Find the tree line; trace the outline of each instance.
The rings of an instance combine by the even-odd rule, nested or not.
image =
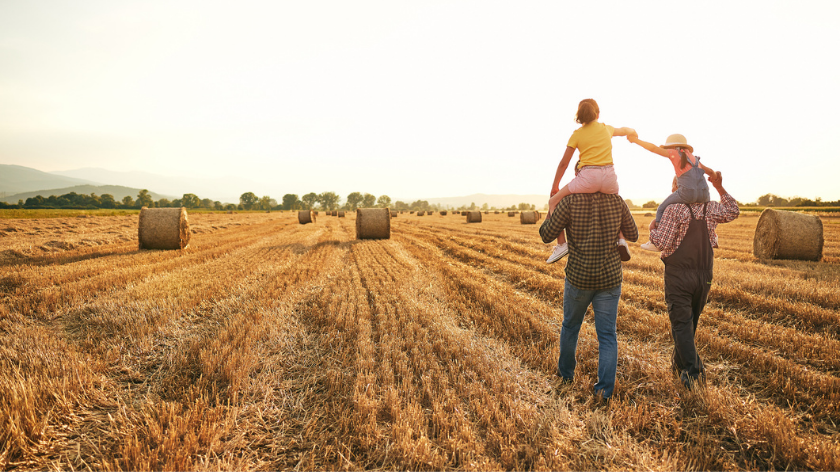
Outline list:
[[[164,198],[155,201],[146,188],[139,191],[136,199],[128,195],[117,201],[112,194],[79,194],[72,192],[59,196],[53,195],[46,197],[39,195],[22,200],[15,204],[0,202],[0,208],[17,209],[126,209],[177,207],[222,211],[239,210],[341,210],[354,211],[358,208],[387,207],[397,210],[412,211],[439,211],[444,209],[465,210],[533,210],[535,205],[524,203],[504,208],[489,207],[486,203],[480,206],[473,203],[455,208],[450,206],[445,208],[438,204],[431,204],[425,200],[418,200],[409,203],[401,201],[393,202],[389,196],[385,195],[376,196],[369,193],[355,192],[348,194],[342,204],[342,198],[334,192],[329,191],[318,194],[311,192],[300,197],[296,194],[285,194],[279,202],[269,196],[259,196],[252,192],[243,193],[239,199],[239,203],[224,203],[207,198],[202,199],[191,193],[186,193],[179,199],[171,200]]]

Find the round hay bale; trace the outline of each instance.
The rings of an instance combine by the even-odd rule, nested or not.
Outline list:
[[[388,208],[369,208],[361,209],[356,209],[356,239],[390,239],[390,218]]]
[[[425,215],[425,211],[417,211],[417,216],[423,216]]]
[[[539,218],[536,211],[524,211],[520,213],[520,224],[536,224]]]
[[[654,216],[653,213],[648,212],[643,215],[646,217],[650,217]]]
[[[467,214],[466,215],[466,222],[469,223],[480,223],[482,220],[482,215],[480,211],[468,211],[463,213]]]
[[[494,214],[500,214],[500,211],[494,211]]]
[[[441,216],[445,216],[447,215],[447,211],[445,210],[439,212]]]
[[[338,212],[334,210],[331,212],[331,216],[337,216]]]
[[[345,211],[338,211],[338,212],[337,216],[342,218],[345,217]]]
[[[542,213],[538,211],[535,211],[537,219],[538,222],[542,217]]]
[[[516,212],[514,211],[509,211],[508,213],[508,217],[514,217],[516,214]]]
[[[391,211],[390,213],[390,217],[393,218],[397,217],[398,216],[398,212],[394,211]]]
[[[761,259],[786,259],[818,261],[822,258],[823,254],[824,239],[822,222],[819,217],[790,211],[779,211],[768,207],[761,214],[756,227],[753,246],[754,255]]]
[[[413,214],[416,212],[414,211],[409,211],[409,214]]]
[[[228,214],[232,214],[235,213],[231,210],[228,210],[227,213]]]
[[[312,211],[307,210],[303,210],[298,212],[299,222],[300,224],[315,223],[316,219]]]
[[[186,209],[182,208],[150,208],[144,207],[140,210],[138,229],[139,249],[183,249],[188,246],[191,234]]]

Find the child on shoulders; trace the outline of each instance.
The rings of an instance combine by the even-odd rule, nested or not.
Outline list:
[[[701,157],[693,155],[693,147],[688,144],[686,138],[680,134],[673,134],[668,137],[664,145],[659,146],[640,140],[637,134],[633,133],[626,136],[629,141],[638,145],[651,152],[667,158],[671,161],[676,175],[675,180],[676,190],[659,205],[652,228],[658,225],[667,206],[677,203],[701,203],[710,201],[709,189],[704,175],[715,176],[715,171],[699,162]],[[641,245],[643,249],[653,251],[660,251],[651,241]]]

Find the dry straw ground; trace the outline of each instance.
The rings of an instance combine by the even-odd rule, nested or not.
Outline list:
[[[137,251],[137,216],[0,220],[0,469],[186,470],[191,469],[479,469],[651,469],[840,469],[840,217],[824,216],[826,238],[824,262],[760,262],[752,256],[752,236],[758,216],[747,215],[721,228],[714,287],[696,339],[709,369],[706,389],[687,393],[669,373],[669,326],[662,291],[662,265],[655,254],[636,249],[627,264],[618,321],[619,349],[618,384],[612,404],[600,406],[589,394],[596,375],[597,345],[590,317],[581,332],[578,373],[572,386],[552,384],[562,316],[563,261],[551,266],[543,264],[549,250],[538,240],[537,229],[503,215],[485,215],[481,224],[466,224],[462,215],[394,218],[390,240],[354,240],[354,218],[319,218],[316,224],[299,225],[296,213],[268,214],[190,214],[193,239],[185,251]],[[650,217],[637,216],[644,228]]]

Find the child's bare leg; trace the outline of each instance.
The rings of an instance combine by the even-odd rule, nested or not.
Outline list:
[[[568,188],[568,184],[562,188],[555,195],[550,198],[549,203],[548,217],[550,217],[554,209],[564,197],[570,195],[571,193]],[[566,243],[565,232],[561,232],[557,239],[557,244],[560,245]]]

